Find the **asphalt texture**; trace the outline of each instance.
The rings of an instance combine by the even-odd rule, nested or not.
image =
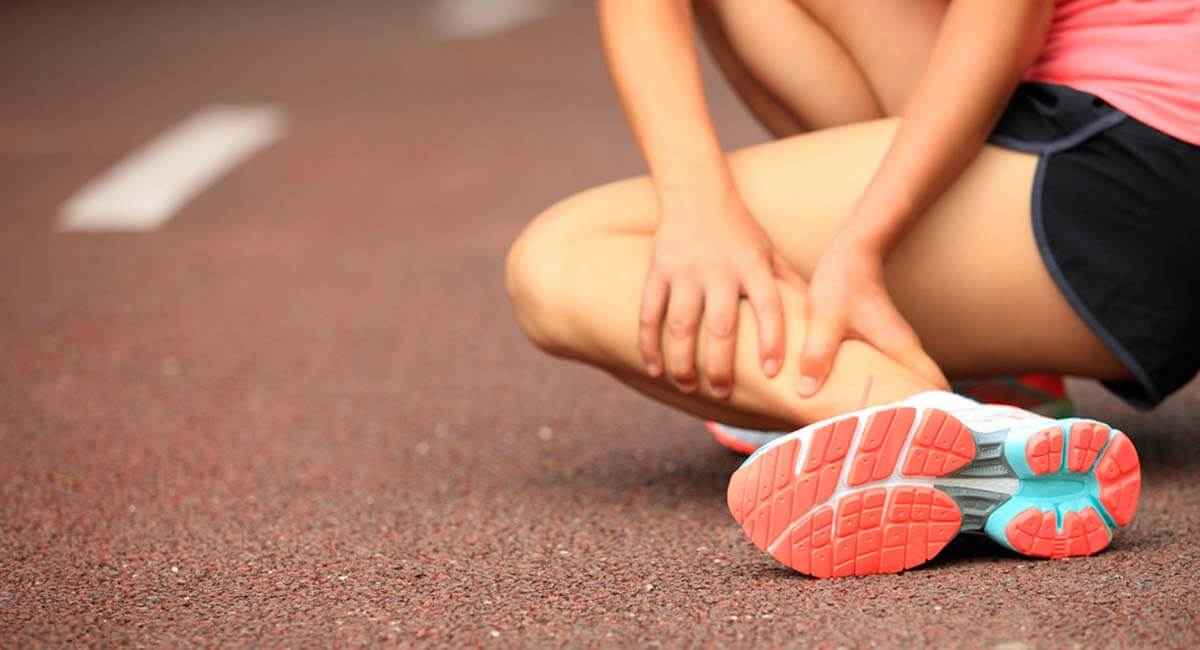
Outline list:
[[[505,247],[537,211],[575,190],[642,170],[604,71],[589,5],[567,6],[550,18],[499,34],[446,42],[423,26],[428,3],[7,3],[0,10],[0,621],[0,647],[34,646],[667,645],[1062,647],[1194,647],[1198,646],[1200,387],[1194,386],[1151,415],[1130,413],[1090,383],[1071,385],[1085,412],[1130,431],[1144,462],[1144,490],[1138,519],[1107,551],[1091,559],[1037,562],[1005,553],[983,539],[960,538],[926,567],[900,575],[819,582],[785,571],[745,540],[725,509],[724,485],[739,459],[714,445],[698,422],[645,401],[593,370],[545,359],[524,342],[506,304],[501,277]],[[216,184],[155,233],[111,235],[56,233],[56,211],[71,193],[140,144],[203,105],[263,101],[278,103],[290,116],[289,136]],[[764,138],[726,90],[714,83],[714,109],[729,147]]]

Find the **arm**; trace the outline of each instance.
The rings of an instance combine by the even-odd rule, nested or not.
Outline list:
[[[935,363],[925,354],[916,335],[891,302],[883,286],[882,262],[908,225],[944,191],[979,153],[990,131],[1019,80],[1040,51],[1052,13],[1052,4],[1043,0],[1015,0],[999,3],[988,0],[952,0],[925,72],[904,109],[893,142],[851,216],[815,269],[810,292],[811,323],[801,366],[803,394],[816,392],[827,373],[846,330],[876,345],[881,351],[940,384],[945,381]]]
[[[660,222],[655,238],[654,255],[644,291],[639,333],[640,346],[648,374],[655,378],[665,371],[680,390],[692,393],[700,384],[695,358],[702,323],[706,351],[703,371],[714,396],[725,399],[731,392],[739,297],[747,295],[758,323],[760,364],[767,376],[774,376],[783,363],[783,314],[775,278],[783,264],[762,228],[749,214],[737,192],[707,108],[692,32],[690,0],[599,0],[601,30],[612,75],[625,110],[652,175],[660,206]]]
[[[716,135],[705,99],[697,56],[693,43],[691,3],[687,0],[600,0],[599,5],[601,31],[610,70],[628,119],[661,197],[700,193],[714,198],[733,189],[732,177]]]
[[[846,229],[878,251],[887,253],[911,220],[923,211],[977,156],[1019,80],[1040,51],[1052,13],[1051,4],[1042,0],[1011,0],[1001,3],[984,0],[953,0],[933,50],[927,73],[920,79],[903,113],[893,142],[861,200],[854,219]]]

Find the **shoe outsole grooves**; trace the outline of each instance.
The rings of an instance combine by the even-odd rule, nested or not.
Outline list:
[[[868,416],[859,441],[853,439],[861,418],[853,415],[830,423],[803,438],[809,448],[803,450],[800,436],[769,447],[734,472],[727,494],[730,511],[753,543],[792,569],[818,577],[844,576],[896,572],[922,564],[937,554],[961,527],[962,515],[952,498],[924,482],[904,483],[904,478],[946,476],[969,463],[976,453],[972,434],[958,420],[939,410],[927,410],[914,429],[917,410],[908,406],[877,411]],[[835,496],[848,461],[850,466],[844,488]],[[857,489],[868,483],[886,480],[893,484]]]
[[[1118,526],[1128,525],[1132,520],[1136,512],[1141,486],[1140,463],[1134,446],[1124,433],[1117,431],[1094,470],[1099,485],[1100,499],[1104,507]]]
[[[932,559],[962,529],[963,514],[953,497],[937,487],[938,480],[969,466],[976,458],[976,437],[961,421],[944,411],[900,406],[845,417],[763,448],[739,468],[730,479],[727,495],[729,509],[751,542],[786,566],[814,577],[860,576],[909,570]],[[1057,558],[1090,555],[1109,545],[1113,528],[1127,525],[1134,515],[1140,489],[1140,467],[1132,444],[1123,434],[1095,421],[1070,420],[1007,439],[1029,467],[1014,469],[1019,485],[1015,494],[998,496],[1009,507],[996,510],[998,530],[986,529],[993,538],[1028,556]]]
[[[1018,552],[1035,557],[1060,558],[1091,555],[1105,548],[1111,540],[1111,535],[1094,508],[1088,507],[1081,511],[1067,512],[1063,517],[1063,524],[1061,528],[1057,524],[1055,512],[1043,511],[1031,506],[1013,518],[1006,529],[1008,544]]]
[[[1105,521],[1106,516],[1116,527],[1123,527],[1132,521],[1140,494],[1140,465],[1135,449],[1125,434],[1098,422],[1077,419],[1066,426],[1055,424],[1029,437],[1025,450],[1025,459],[1033,475],[1031,482],[1050,479],[1075,480],[1094,484],[1082,506],[1079,501],[1033,502],[1010,519],[1005,529],[1005,542],[1018,552],[1037,557],[1060,558],[1091,555],[1107,547],[1112,538],[1112,529]],[[1022,499],[1020,492],[1014,499]]]

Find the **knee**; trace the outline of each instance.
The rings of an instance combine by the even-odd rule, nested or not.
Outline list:
[[[562,356],[570,345],[566,329],[569,320],[570,303],[567,275],[572,237],[568,231],[563,213],[569,209],[569,200],[551,207],[532,221],[511,246],[507,255],[505,276],[507,293],[519,324],[532,343],[548,353]]]

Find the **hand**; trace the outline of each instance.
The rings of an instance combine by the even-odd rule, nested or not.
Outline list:
[[[701,382],[697,361],[698,337],[704,336],[703,376],[715,397],[725,399],[732,393],[734,364],[740,297],[748,297],[758,325],[760,363],[766,376],[774,377],[781,369],[784,351],[783,309],[776,281],[800,281],[776,252],[764,230],[749,213],[735,192],[729,191],[710,201],[693,194],[679,198],[665,197],[651,265],[645,285],[640,321],[639,344],[648,375],[658,378],[665,370],[679,391],[693,393]]]
[[[857,338],[871,344],[889,357],[943,388],[949,385],[938,366],[924,350],[916,333],[892,302],[885,285],[882,253],[851,235],[842,234],[837,237],[819,260],[809,284],[808,327],[800,367],[801,376],[796,389],[803,396],[810,396],[818,391],[827,377],[842,342],[847,337]]]

